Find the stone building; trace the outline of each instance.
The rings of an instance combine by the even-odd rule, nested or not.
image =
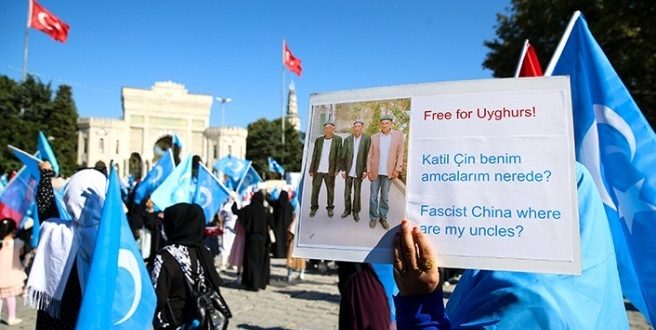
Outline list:
[[[93,166],[97,161],[101,160],[108,164],[111,159],[118,164],[120,176],[132,174],[136,177],[142,177],[159,157],[172,146],[174,133],[182,143],[182,148],[173,147],[174,154],[178,159],[190,154],[200,156],[204,163],[209,166],[213,165],[214,160],[229,155],[245,158],[247,129],[239,127],[210,127],[210,115],[213,99],[212,95],[195,94],[189,93],[183,85],[168,81],[156,83],[149,89],[122,87],[122,118],[118,119],[89,117],[78,119],[78,149],[77,162],[82,165]]]
[[[294,126],[295,130],[301,130],[301,121],[298,115],[297,96],[296,97],[295,85],[292,80],[289,85],[288,100],[286,118],[289,123]]]

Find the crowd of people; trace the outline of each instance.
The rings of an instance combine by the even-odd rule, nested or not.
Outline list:
[[[447,329],[463,327],[578,329],[591,328],[628,328],[608,225],[604,220],[602,206],[589,174],[579,166],[578,190],[583,271],[581,276],[466,270],[446,306],[443,302],[441,274],[435,252],[421,232],[407,220],[402,222],[395,235],[393,276],[399,291],[391,303],[381,274],[371,264],[338,262],[339,290],[341,295],[339,329],[386,329],[394,325],[399,329]],[[196,204],[178,203],[158,213],[150,201],[125,208],[136,240],[150,240],[142,252],[149,268],[157,299],[153,328],[192,328],[198,326],[191,288],[218,290],[223,284],[219,271],[229,268],[237,269],[241,275],[239,280],[244,289],[255,291],[265,289],[270,280],[270,258],[287,258],[290,282],[296,271],[302,280],[306,261],[291,257],[298,207],[293,202],[293,190],[284,189],[276,196],[259,189],[243,196],[231,195],[214,220],[223,233],[217,237],[209,234],[202,208]],[[107,173],[100,168],[80,170],[71,177],[64,190],[63,201],[73,221],[63,221],[56,206],[52,182],[54,173],[47,162],[43,162],[36,197],[40,222],[40,241],[28,271],[19,259],[29,247],[24,241],[25,227],[19,231],[17,220],[6,218],[0,220],[0,311],[6,302],[9,326],[22,322],[16,315],[16,295],[25,294],[26,303],[37,309],[36,329],[72,329],[76,327],[85,285],[85,270],[89,268],[106,194]],[[208,238],[217,242],[216,254],[207,247]]]
[[[303,280],[306,261],[291,257],[297,207],[292,205],[294,192],[288,185],[276,194],[256,189],[242,196],[233,193],[213,219],[207,225],[203,211],[197,204],[180,203],[158,211],[148,197],[141,203],[132,203],[131,189],[123,196],[128,223],[149,270],[157,298],[157,305],[153,322],[154,328],[175,328],[189,324],[196,315],[189,308],[191,296],[184,283],[187,278],[194,287],[219,289],[223,282],[218,272],[232,268],[239,272],[238,282],[245,289],[257,291],[266,288],[270,280],[270,258],[288,258],[290,283],[294,272]],[[26,257],[25,244],[18,236],[30,235],[29,225],[18,228],[20,221],[7,218],[2,220],[0,229],[3,240],[0,249],[0,295],[9,312],[7,323],[13,325],[22,322],[16,315],[16,296],[24,293],[26,304],[38,309],[36,329],[73,329],[76,324],[89,268],[106,193],[108,171],[102,162],[91,168],[81,169],[69,179],[63,192],[63,201],[72,221],[63,221],[56,201],[53,183],[58,181],[49,163],[43,161],[40,166],[40,180],[37,186],[35,200],[40,221],[40,242],[31,259]],[[22,268],[25,263],[29,264],[31,272]]]

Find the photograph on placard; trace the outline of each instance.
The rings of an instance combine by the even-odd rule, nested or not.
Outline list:
[[[406,98],[341,103],[312,104],[304,162],[303,202],[301,207],[302,221],[299,227],[301,244],[307,246],[333,246],[357,250],[370,250],[380,243],[382,237],[403,218],[405,206],[405,189],[407,173],[407,141],[410,100]]]

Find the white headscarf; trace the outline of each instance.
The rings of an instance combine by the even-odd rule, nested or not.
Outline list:
[[[69,275],[76,256],[78,276],[83,289],[94,248],[96,237],[106,193],[107,179],[103,174],[96,170],[88,169],[75,173],[65,187],[64,200],[67,209],[73,220],[67,221],[60,219],[49,219],[42,223],[39,244],[27,285],[27,293],[26,304],[44,311],[55,317],[59,315],[61,301]]]

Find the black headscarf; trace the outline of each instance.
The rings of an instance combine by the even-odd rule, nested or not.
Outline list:
[[[205,222],[204,212],[200,206],[196,204],[182,203],[178,203],[165,209],[164,216],[163,227],[168,240],[168,244],[176,244],[188,246],[201,246],[203,241]]]
[[[251,202],[256,202],[260,204],[263,204],[264,200],[264,195],[262,191],[259,191],[255,192],[251,199]]]
[[[217,291],[222,282],[220,277],[214,268],[213,259],[209,251],[203,244],[205,221],[204,213],[201,207],[197,204],[179,203],[169,207],[164,210],[164,219],[163,223],[164,231],[168,239],[167,244],[172,244],[183,245],[196,251],[196,255],[209,277],[210,282]]]

